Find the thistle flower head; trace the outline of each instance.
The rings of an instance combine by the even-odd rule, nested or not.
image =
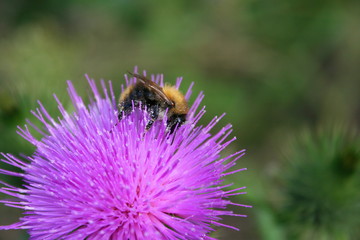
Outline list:
[[[224,158],[219,153],[235,139],[226,140],[231,131],[231,126],[227,125],[213,136],[210,131],[220,118],[215,118],[206,126],[195,126],[204,113],[204,109],[197,111],[203,97],[202,93],[197,97],[190,110],[187,123],[177,129],[176,134],[166,133],[166,119],[156,121],[149,131],[145,131],[145,126],[149,117],[145,111],[135,110],[128,116],[119,121],[117,117],[117,103],[110,81],[107,85],[102,81],[102,86],[99,90],[94,81],[88,78],[93,95],[89,105],[77,94],[71,82],[68,82],[68,91],[75,109],[73,113],[68,113],[56,97],[61,115],[57,120],[51,117],[41,103],[33,114],[41,121],[42,128],[28,122],[36,131],[42,134],[42,139],[36,139],[26,125],[17,132],[37,148],[32,156],[19,158],[9,154],[3,154],[3,162],[17,167],[22,170],[17,173],[0,169],[0,173],[23,178],[25,184],[20,188],[4,183],[0,191],[15,198],[15,200],[1,200],[5,205],[24,209],[24,216],[15,224],[0,227],[0,229],[27,229],[32,239],[212,239],[208,234],[214,230],[214,226],[232,227],[219,223],[222,215],[242,216],[225,209],[228,204],[243,206],[232,202],[226,198],[232,195],[243,194],[242,189],[226,190],[222,178],[227,175],[243,170],[239,169],[232,172],[226,172],[245,151],[240,151]],[[163,84],[162,76],[151,76],[156,83]],[[128,86],[136,79],[126,77]],[[191,93],[191,86],[185,95],[188,100]],[[180,86],[181,79],[177,80],[176,88]]]

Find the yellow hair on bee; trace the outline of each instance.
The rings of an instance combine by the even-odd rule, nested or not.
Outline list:
[[[133,89],[134,87],[134,85],[131,85],[125,89],[121,94],[120,98],[120,102],[124,101],[124,100],[130,93]]]
[[[162,90],[169,99],[175,103],[175,108],[170,110],[179,114],[187,114],[189,110],[188,107],[187,103],[183,94],[173,86],[167,85],[165,85]]]

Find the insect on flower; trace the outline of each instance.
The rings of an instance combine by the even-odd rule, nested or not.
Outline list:
[[[120,111],[118,117],[120,121],[124,116],[128,116],[132,111],[133,107],[145,110],[145,108],[150,115],[150,119],[147,123],[145,127],[148,131],[157,119],[162,120],[165,114],[167,115],[167,131],[173,133],[176,128],[181,126],[186,120],[189,110],[187,102],[183,94],[174,86],[166,85],[162,87],[144,76],[134,73],[128,73],[132,75],[137,79],[136,83],[132,84],[126,88],[120,97],[119,109]]]
[[[245,217],[228,209],[229,205],[251,207],[230,201],[229,196],[245,194],[243,186],[230,188],[231,184],[224,184],[224,177],[245,170],[245,168],[230,169],[235,166],[238,159],[244,155],[244,149],[224,157],[220,155],[235,138],[227,139],[233,129],[229,123],[214,134],[210,133],[221,117],[216,117],[205,126],[197,123],[205,113],[205,108],[199,108],[204,95],[199,93],[188,112],[179,110],[177,104],[185,104],[192,94],[192,83],[185,95],[179,103],[163,84],[162,75],[152,76],[154,85],[142,76],[133,74],[141,84],[134,84],[136,78],[126,79],[129,90],[123,91],[121,122],[115,113],[117,109],[117,103],[111,81],[107,85],[103,80],[99,89],[94,80],[87,78],[92,92],[89,103],[77,93],[71,81],[67,82],[69,94],[74,111],[68,111],[55,95],[60,115],[56,121],[39,101],[39,108],[32,112],[37,120],[28,124],[41,134],[38,139],[27,125],[18,129],[18,133],[36,147],[36,151],[28,156],[17,157],[11,154],[0,153],[0,162],[17,167],[18,171],[11,171],[0,168],[0,175],[8,175],[21,178],[25,182],[22,187],[13,186],[0,180],[0,193],[8,195],[12,199],[0,199],[0,204],[23,209],[23,214],[18,222],[8,225],[0,225],[0,230],[25,229],[33,240],[74,239],[103,240],[152,239],[181,240],[216,239],[209,235],[220,227],[238,229],[220,222],[222,216]],[[147,105],[146,111],[139,106],[139,111],[131,111],[126,99],[133,99],[134,103]],[[185,116],[190,124],[184,124],[172,134],[172,143],[168,139],[167,129],[173,129],[184,122]],[[156,115],[152,120],[157,122],[149,124],[149,116],[152,112]],[[178,78],[174,88],[179,89],[182,78]],[[144,135],[144,131],[147,127],[152,129]],[[161,113],[168,112],[161,120]],[[141,98],[135,96],[140,93]]]

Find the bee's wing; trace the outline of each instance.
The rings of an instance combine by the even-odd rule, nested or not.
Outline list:
[[[173,103],[166,95],[163,91],[161,87],[159,85],[143,76],[138,74],[129,72],[129,74],[130,74],[137,78],[141,83],[155,91],[159,97],[160,97],[169,105],[173,105]]]

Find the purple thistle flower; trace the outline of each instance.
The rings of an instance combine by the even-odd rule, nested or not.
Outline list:
[[[17,223],[7,226],[1,226],[0,229],[27,229],[32,239],[199,239],[214,239],[207,235],[214,230],[214,226],[234,227],[219,223],[222,215],[241,216],[226,209],[227,205],[248,206],[234,203],[227,199],[229,196],[243,194],[242,188],[230,190],[226,190],[230,185],[223,185],[223,177],[246,169],[240,169],[226,173],[245,152],[242,150],[224,158],[220,158],[220,152],[236,138],[226,140],[231,132],[231,126],[227,125],[213,136],[209,132],[221,117],[215,118],[206,126],[195,126],[205,112],[204,108],[197,110],[204,95],[200,92],[189,112],[188,121],[177,130],[175,134],[169,135],[166,131],[166,119],[157,121],[148,132],[144,131],[148,116],[146,112],[137,109],[118,123],[117,114],[117,104],[110,80],[108,85],[101,81],[103,94],[100,93],[94,81],[87,78],[95,97],[87,107],[82,99],[76,92],[71,82],[68,82],[68,91],[75,109],[75,113],[68,113],[56,97],[62,117],[56,120],[51,117],[41,103],[36,111],[32,112],[40,121],[43,127],[39,128],[30,122],[27,122],[43,136],[39,141],[31,134],[27,126],[18,129],[18,133],[36,147],[35,153],[31,156],[21,159],[10,154],[2,154],[2,161],[19,168],[22,172],[14,172],[0,169],[0,173],[23,178],[25,183],[21,189],[3,182],[0,191],[15,198],[15,200],[0,200],[7,206],[25,209],[24,215]],[[162,74],[151,79],[163,86]],[[191,94],[191,85],[185,96],[188,101]],[[136,80],[126,77],[127,86]],[[181,78],[178,78],[176,87],[180,86]]]

